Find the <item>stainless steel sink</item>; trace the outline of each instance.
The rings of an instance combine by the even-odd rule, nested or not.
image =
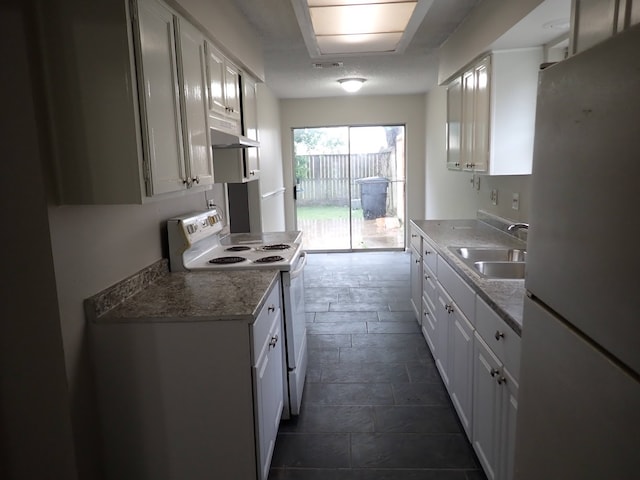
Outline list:
[[[467,265],[474,269],[484,277],[496,279],[523,279],[525,273],[526,251],[522,249],[512,248],[486,247],[449,247],[450,250]]]
[[[525,270],[525,262],[513,261],[479,261],[474,263],[474,268],[486,277],[492,278],[513,279],[520,279],[524,278]]]
[[[513,262],[526,262],[526,251],[521,249],[511,248],[476,247],[475,247],[450,247],[450,250],[465,262],[490,261]]]

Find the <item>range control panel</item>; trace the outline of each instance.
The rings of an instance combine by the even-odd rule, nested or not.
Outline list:
[[[218,209],[214,207],[206,211],[200,213],[196,213],[175,218],[170,221],[181,230],[187,243],[191,245],[200,240],[221,231],[224,225],[222,215]]]

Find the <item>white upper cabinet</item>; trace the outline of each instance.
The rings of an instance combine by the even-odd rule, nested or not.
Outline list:
[[[208,125],[207,112],[204,47],[205,43],[203,35],[193,25],[181,19],[178,23],[179,27],[180,59],[179,65],[181,65],[180,74],[182,94],[184,145],[185,156],[187,157],[187,182],[191,185],[209,185],[214,183],[214,177],[211,145]]]
[[[573,0],[572,5],[570,46],[569,50],[572,55],[585,50],[626,29],[640,22],[640,0]]]
[[[447,124],[448,168],[492,175],[514,175],[531,174],[538,72],[543,59],[542,47],[536,48],[498,51],[493,52],[471,65],[448,84]]]
[[[209,42],[206,42],[206,70],[207,74],[209,121],[211,127],[232,133],[241,133],[240,83],[240,70]]]
[[[143,138],[146,161],[148,165],[146,170],[147,192],[150,196],[179,190],[186,186],[187,177],[183,146],[181,114],[176,52],[175,48],[176,34],[173,13],[154,0],[140,0],[137,5],[137,37],[140,54],[138,70],[143,113],[141,117],[143,128],[146,134]]]
[[[208,188],[214,179],[209,137],[204,72],[204,37],[197,29],[160,0],[142,0],[99,2],[88,10],[83,0],[52,0],[38,4],[40,18],[39,41],[45,75],[49,124],[55,176],[56,202],[64,204],[139,204],[167,194],[179,195]]]

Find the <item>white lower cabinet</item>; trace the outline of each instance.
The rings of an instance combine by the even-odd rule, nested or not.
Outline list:
[[[94,359],[104,455],[105,478],[109,480],[202,480],[215,478],[267,480],[283,405],[283,345],[280,284],[276,283],[268,294],[266,302],[252,323],[245,318],[224,320],[153,318],[95,322],[91,324],[91,343]]]
[[[418,323],[421,324],[421,309],[422,287],[422,258],[420,254],[420,250],[415,248],[412,244],[410,251],[411,255],[410,262],[411,290],[411,303]]]
[[[472,443],[488,479],[508,480],[513,478],[513,470],[517,406],[518,384],[514,378],[491,350],[480,336],[476,332],[474,346],[474,369],[473,432]]]
[[[268,333],[254,340],[254,347],[257,343],[261,344],[258,351],[254,351],[255,360],[253,369],[254,391],[255,399],[254,406],[258,445],[258,479],[267,480],[283,407],[283,351],[282,320],[281,310],[278,305],[279,299],[272,296],[268,300],[256,323],[263,322],[269,326]],[[255,326],[252,332],[256,332]]]
[[[463,314],[454,310],[450,330],[451,342],[452,346],[450,372],[451,370],[451,387],[450,389],[452,401],[467,435],[470,439],[472,432],[472,426],[471,422],[472,418],[473,380],[473,344],[474,332],[473,327]]]
[[[475,292],[441,255],[437,253],[430,239],[422,238],[422,276],[417,276],[414,270],[418,264],[413,259],[419,256],[416,250],[412,247],[412,297],[422,291],[422,332],[466,434],[470,441],[489,480],[513,480],[518,388],[518,378],[520,367],[520,338],[490,306],[478,296]],[[425,261],[425,248],[430,248],[433,252],[431,265]]]

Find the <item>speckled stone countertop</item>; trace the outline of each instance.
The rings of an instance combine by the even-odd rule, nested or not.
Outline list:
[[[521,240],[501,231],[478,220],[411,220],[411,224],[415,226],[424,236],[429,238],[437,251],[474,290],[517,334],[521,336],[522,328],[523,306],[525,293],[524,280],[491,279],[482,277],[453,254],[448,247],[454,246],[526,248],[526,244]]]
[[[101,312],[97,300],[99,296],[87,300],[87,313],[91,320],[98,323],[109,322],[144,322],[148,321],[183,322],[234,320],[252,322],[263,306],[269,292],[280,276],[277,269],[262,269],[260,270],[188,272],[166,273],[106,312]],[[92,307],[95,313],[90,315]]]

